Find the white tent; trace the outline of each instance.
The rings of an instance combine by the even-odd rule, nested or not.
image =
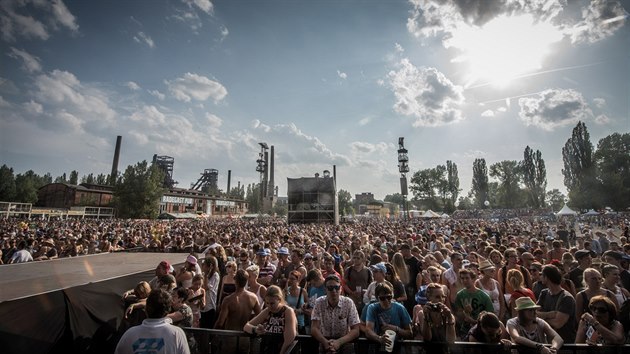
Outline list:
[[[420,217],[425,218],[440,218],[441,216],[441,215],[437,213],[432,211],[433,210],[428,210]]]
[[[600,214],[592,209],[589,210],[589,211],[583,214],[583,216],[596,216]]]
[[[560,211],[555,214],[558,216],[577,215],[577,213],[571,209],[565,204]]]
[[[445,213],[441,215],[441,218],[449,218],[449,215]]]

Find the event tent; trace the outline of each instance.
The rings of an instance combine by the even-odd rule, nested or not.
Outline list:
[[[592,209],[589,210],[589,211],[581,215],[586,216],[595,216],[599,215],[599,213]]]
[[[564,216],[573,215],[577,215],[577,213],[571,209],[565,204],[560,211],[555,214],[558,216]]]
[[[428,210],[420,217],[425,218],[440,218],[441,216],[441,215],[431,210]]]

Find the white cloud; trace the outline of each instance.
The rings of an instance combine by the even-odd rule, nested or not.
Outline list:
[[[68,124],[77,125],[77,121],[91,123],[85,125],[85,129],[100,134],[101,130],[114,125],[117,114],[109,105],[109,99],[107,94],[99,89],[82,84],[73,74],[66,71],[55,70],[49,74],[42,74],[36,77],[34,81],[35,90],[32,95],[44,106],[44,112],[59,120],[60,124]],[[48,122],[47,126],[55,122]]]
[[[221,37],[220,38],[220,42],[223,42],[228,35],[229,35],[229,31],[228,28],[222,25],[219,28]]]
[[[127,87],[131,90],[134,91],[140,90],[141,89],[139,85],[136,83],[132,81],[128,81],[125,85]]]
[[[148,93],[162,101],[165,99],[165,95],[159,91],[157,90],[148,90]]]
[[[194,6],[200,9],[207,14],[211,15],[213,12],[213,5],[211,1],[207,0],[181,0],[190,7]]]
[[[364,154],[383,153],[394,147],[392,146],[394,145],[382,142],[376,144],[365,142],[356,141],[351,143],[350,144],[352,154]]]
[[[10,1],[0,1],[0,29],[2,33],[2,39],[11,42],[16,41],[18,37],[33,39],[47,40],[50,36],[50,30],[57,30],[61,27],[65,27],[73,32],[77,32],[79,28],[76,22],[76,19],[61,0],[46,1],[38,0],[30,0]],[[38,16],[42,21],[36,19],[32,16],[33,12],[37,12]]]
[[[422,67],[418,68],[411,63],[407,58],[400,60],[398,71],[392,71],[388,74],[389,82],[397,100],[393,109],[398,113],[416,118],[413,126],[438,126],[456,122],[463,119],[462,112],[459,107],[464,101],[463,88],[453,83],[435,68]]]
[[[496,109],[498,110],[496,111],[501,112],[505,112],[507,111],[507,107],[503,106],[500,107]]]
[[[76,19],[74,15],[70,12],[64,3],[60,0],[52,0],[51,5],[53,14],[57,21],[69,29],[76,32],[79,28],[78,24],[76,23]]]
[[[207,112],[205,116],[208,123],[212,128],[218,128],[222,126],[223,120],[217,116],[213,114]]]
[[[604,125],[610,123],[611,119],[607,116],[603,114],[600,115],[599,115],[595,118],[595,122],[600,125]]]
[[[571,89],[549,89],[540,93],[534,97],[525,97],[518,100],[520,108],[519,117],[529,126],[535,126],[545,130],[550,131],[557,127],[575,124],[579,121],[583,121],[592,117],[592,112],[588,106],[581,93]]]
[[[596,42],[610,36],[625,25],[626,19],[628,15],[619,1],[613,0],[592,0],[589,5],[582,10],[582,20],[572,27],[567,28],[567,31],[570,36],[573,43],[591,43]]]
[[[185,11],[177,10],[178,14],[171,16],[175,19],[188,25],[194,33],[198,33],[198,30],[202,27],[202,23],[200,18],[195,11]]]
[[[8,56],[15,59],[22,59],[22,67],[27,71],[31,73],[37,72],[41,71],[42,67],[41,68],[40,58],[37,57],[30,54],[25,51],[21,50],[11,47],[11,51]]]
[[[205,101],[211,98],[216,102],[221,101],[228,93],[225,87],[220,83],[203,76],[192,73],[186,73],[184,76],[171,81],[165,81],[165,84],[168,86],[169,90],[177,100],[189,102],[193,99],[200,101]]]
[[[399,43],[395,43],[395,51],[398,53],[402,53],[404,52],[404,48]]]
[[[481,113],[481,117],[494,117],[495,115],[494,111],[490,110],[487,110]]]
[[[38,115],[43,113],[43,106],[40,104],[32,100],[28,102],[24,103],[24,107],[27,112],[33,115]]]
[[[1,95],[0,97],[0,107],[5,108],[10,107],[12,106],[10,102],[6,101]]]
[[[150,105],[142,107],[142,109],[131,114],[130,119],[136,122],[146,123],[150,127],[154,127],[166,124],[166,116],[161,112],[154,106]]]
[[[594,97],[593,102],[596,107],[601,109],[601,108],[605,107],[606,103],[606,100],[603,98],[595,98]]]
[[[263,123],[259,120],[257,119],[252,122],[252,128],[257,129],[259,129],[267,133],[271,131],[271,127],[270,126]]]
[[[337,70],[337,74],[340,78],[345,80],[346,78],[347,80],[347,74],[344,72],[340,72],[342,71]]]
[[[138,43],[144,43],[150,47],[150,48],[154,48],[155,46],[155,44],[152,38],[144,33],[144,32],[139,31],[136,36],[133,37],[134,41],[136,41]]]
[[[372,118],[370,117],[365,117],[361,119],[360,119],[358,123],[359,123],[360,126],[364,126],[368,124],[370,121],[371,123]]]

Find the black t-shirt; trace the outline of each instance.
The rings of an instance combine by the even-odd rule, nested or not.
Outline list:
[[[574,297],[564,289],[557,294],[553,295],[549,292],[549,289],[543,289],[540,294],[540,297],[537,304],[541,306],[541,311],[546,312],[556,311],[570,315],[565,325],[560,328],[554,328],[559,335],[564,339],[565,343],[575,343],[576,331],[576,303]]]
[[[560,240],[565,241],[563,242],[568,242],[568,240],[569,232],[566,230],[558,230],[557,233],[558,237],[559,235]]]
[[[580,269],[582,268],[577,267],[569,272],[568,274],[568,278],[573,282],[576,287],[576,289],[578,292],[584,289],[583,282],[583,276],[584,270]]]

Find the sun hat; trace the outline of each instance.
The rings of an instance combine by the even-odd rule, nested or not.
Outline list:
[[[479,270],[485,271],[484,270],[496,269],[496,268],[490,261],[486,260],[482,260],[479,264]]]
[[[289,253],[288,248],[284,247],[280,247],[278,251],[277,252],[278,255],[289,255]]]
[[[191,263],[189,264],[196,265],[197,263],[197,258],[192,255],[188,255],[186,259],[186,262]]]
[[[370,269],[374,272],[382,272],[383,274],[387,274],[387,270],[383,262],[379,263],[378,263],[371,266]]]
[[[523,296],[515,300],[515,306],[516,304],[515,310],[518,311],[532,309],[537,309],[541,307],[541,306],[535,304],[533,300],[527,296]]]

